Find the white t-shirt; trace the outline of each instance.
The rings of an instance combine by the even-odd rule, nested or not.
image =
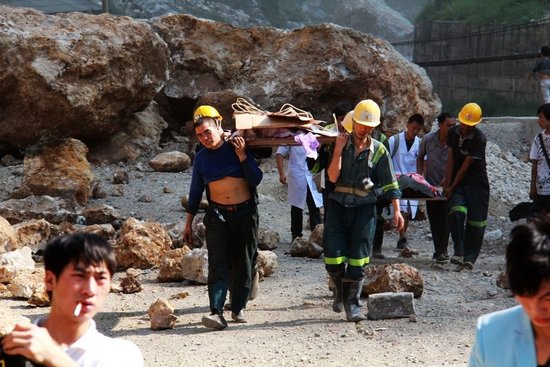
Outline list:
[[[537,194],[542,195],[550,195],[550,168],[547,163],[542,149],[540,145],[540,139],[539,141],[538,133],[533,140],[529,156],[530,160],[537,160],[537,173],[536,184]],[[550,156],[550,136],[542,132],[544,146],[545,146],[548,153]]]
[[[144,367],[144,362],[143,357],[139,348],[133,343],[127,340],[112,338],[104,335],[97,331],[95,322],[92,319],[89,329],[76,341],[64,350],[80,367]],[[42,320],[38,320],[37,324],[40,325]]]

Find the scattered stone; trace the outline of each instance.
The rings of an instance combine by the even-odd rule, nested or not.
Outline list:
[[[367,301],[368,315],[367,313],[368,318],[372,320],[410,317],[411,315],[415,315],[413,292],[400,292],[396,293],[390,292],[380,293],[370,294]]]
[[[509,281],[507,275],[505,271],[502,271],[498,276],[496,280],[496,286],[502,289],[510,289],[510,286]]]
[[[131,276],[127,276],[123,278],[122,277],[120,284],[121,289],[122,293],[129,294],[137,293],[142,291],[143,287],[141,283],[137,277]]]
[[[174,328],[177,318],[174,314],[174,309],[168,301],[163,299],[157,299],[149,308],[148,313],[150,320],[152,330],[161,330],[170,329]]]
[[[93,233],[97,235],[105,240],[109,240],[115,237],[116,232],[112,224],[94,224],[92,225],[86,226],[78,229],[75,231],[80,232],[89,233]]]
[[[28,247],[22,247],[22,248],[12,251],[0,254],[0,283],[10,283],[20,274],[26,271],[33,271],[35,267],[35,263],[32,257],[32,250]]]
[[[180,292],[171,296],[170,299],[184,299],[191,295],[190,294],[188,291],[184,291]]]
[[[49,307],[51,302],[47,293],[45,285],[42,283],[39,285],[37,285],[28,301],[28,304],[38,307]]]
[[[93,185],[92,192],[92,197],[95,199],[99,199],[106,198],[107,196],[107,194],[101,182],[97,182]]]
[[[400,252],[400,256],[406,258],[410,258],[414,255],[419,255],[419,252],[416,250],[408,246],[405,246]]]
[[[173,190],[170,188],[165,186],[164,188],[163,186],[163,193],[168,194],[173,193]]]
[[[273,250],[277,248],[279,244],[280,240],[279,233],[275,231],[266,230],[259,227],[258,232],[258,248],[261,250]]]
[[[65,221],[74,222],[77,215],[74,211],[74,206],[61,198],[44,195],[42,196],[29,196],[23,199],[10,199],[0,203],[0,215],[13,224],[35,219],[44,219],[50,223],[57,224]]]
[[[153,200],[152,196],[149,194],[144,194],[138,198],[138,202],[151,203]]]
[[[26,269],[19,272],[15,278],[11,280],[10,285],[10,291],[15,298],[19,298],[30,299],[34,293],[40,290],[44,285],[44,268],[35,268],[37,269],[29,270]]]
[[[487,240],[497,240],[502,238],[503,234],[502,230],[497,228],[497,229],[491,231],[487,231],[484,236],[484,239]]]
[[[141,276],[142,272],[142,270],[141,269],[129,268],[127,269],[126,270],[126,276],[129,277],[137,278]]]
[[[265,277],[268,277],[274,274],[278,267],[277,256],[274,252],[270,251],[264,251],[260,250],[258,253],[257,262],[258,268],[258,272],[261,280]]]
[[[113,183],[116,184],[128,184],[129,182],[129,176],[127,171],[125,170],[119,169],[114,173],[113,178]]]
[[[182,274],[184,279],[190,280],[199,283],[203,284],[207,284],[208,272],[208,251],[204,248],[195,248],[190,251],[186,252],[183,256],[182,263]]]
[[[191,250],[186,246],[171,250],[166,253],[161,261],[159,268],[159,271],[157,279],[160,282],[180,282],[184,280],[183,269],[183,256]]]
[[[87,225],[100,224],[111,223],[120,218],[119,212],[114,208],[108,205],[104,204],[100,204],[85,208],[80,214],[85,217]]]
[[[400,263],[400,264],[373,265],[365,267],[365,278],[362,293],[364,295],[369,295],[377,293],[396,292],[412,292],[415,298],[419,298],[423,292],[423,280],[419,271],[415,268],[409,265]]]
[[[291,244],[289,251],[289,254],[294,257],[300,257],[319,258],[323,253],[323,248],[317,244],[311,242],[307,240],[302,237],[297,237]]]
[[[35,219],[13,225],[20,246],[27,246],[31,248],[32,252],[35,252],[49,240],[54,236],[54,232],[53,225],[44,219]]]
[[[10,224],[7,220],[0,216],[0,254],[5,252],[14,250],[19,248],[19,242],[16,231]]]
[[[117,197],[124,196],[124,186],[120,184],[116,184],[118,185],[114,185],[113,188],[111,192],[111,196],[115,196]]]
[[[149,166],[153,169],[158,172],[181,172],[187,170],[191,165],[191,161],[190,157],[186,154],[182,152],[177,151],[173,151],[159,154],[150,161],[149,162]]]
[[[162,258],[167,251],[171,249],[171,240],[161,224],[154,222],[141,222],[133,218],[130,218],[125,221],[120,230],[120,237],[118,238],[114,247],[118,265],[120,269],[126,269],[132,267],[141,269],[145,269],[159,266]]]
[[[316,226],[312,231],[310,235],[309,240],[310,242],[315,243],[322,247],[323,247],[323,240],[324,224],[321,223]]]

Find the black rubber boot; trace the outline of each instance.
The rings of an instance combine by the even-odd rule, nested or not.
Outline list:
[[[349,280],[345,279],[343,283],[344,304],[344,308],[346,315],[347,320],[351,322],[357,322],[367,319],[361,312],[361,308],[359,306],[359,299],[362,289],[363,281],[361,280],[359,281]]]
[[[384,259],[385,257],[382,253],[383,235],[383,231],[384,219],[380,218],[378,218],[376,222],[375,237],[374,235],[373,246],[373,250],[372,257],[375,258],[380,259]]]
[[[334,284],[334,288],[333,292],[334,298],[332,307],[334,312],[339,313],[343,312],[344,307],[343,302],[343,285],[342,281],[344,273],[329,273],[329,275]]]

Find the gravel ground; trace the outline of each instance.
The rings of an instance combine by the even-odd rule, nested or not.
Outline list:
[[[512,225],[504,212],[492,210],[485,243],[474,271],[457,272],[454,265],[439,266],[430,261],[433,250],[427,221],[413,221],[409,229],[409,242],[420,254],[411,258],[400,258],[394,249],[397,238],[396,233],[386,232],[383,250],[387,257],[383,260],[373,260],[374,264],[403,262],[418,268],[424,280],[424,294],[415,301],[416,318],[348,323],[342,314],[332,313],[330,295],[322,259],[292,258],[287,253],[290,240],[290,208],[286,202],[286,188],[279,183],[274,157],[261,162],[264,178],[260,186],[260,227],[279,232],[281,241],[276,251],[279,266],[276,273],[262,282],[258,298],[250,302],[247,308],[248,324],[230,324],[226,331],[212,332],[201,326],[200,318],[209,311],[206,287],[184,283],[156,283],[157,270],[144,271],[142,278],[145,290],[136,294],[111,294],[105,310],[96,317],[99,329],[107,334],[132,340],[143,350],[146,366],[350,366],[465,366],[473,342],[476,319],[482,314],[509,307],[515,303],[509,292],[496,287],[495,282],[504,266],[503,256],[506,237]],[[94,173],[109,194],[112,190],[112,177],[117,168],[129,172],[130,182],[124,188],[124,195],[89,201],[89,205],[104,203],[115,207],[122,215],[168,223],[183,223],[184,213],[179,199],[189,191],[190,171],[182,173],[161,173],[150,171],[147,156],[135,164],[101,165],[92,166]],[[184,290],[191,294],[185,299],[170,299],[178,319],[174,330],[151,331],[146,309],[158,298],[168,299]],[[0,167],[0,199],[5,200],[21,178],[22,165]],[[2,298],[2,302],[31,318],[44,314],[47,310],[32,308],[22,301]],[[138,201],[145,194],[152,196],[152,202]],[[167,145],[162,150],[169,151],[179,147]],[[163,193],[165,187],[171,188],[172,193]],[[115,281],[122,275],[117,273]]]

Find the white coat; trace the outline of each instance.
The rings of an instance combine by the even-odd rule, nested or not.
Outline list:
[[[308,185],[317,208],[323,207],[323,199],[321,193],[319,193],[313,180],[313,177],[307,166],[305,149],[301,146],[279,146],[276,153],[278,154],[289,157],[288,162],[287,174],[288,196],[288,201],[290,205],[297,207],[303,210],[306,205],[307,189]]]
[[[401,174],[416,173],[417,171],[416,161],[418,156],[421,140],[417,137],[414,138],[413,144],[409,150],[407,150],[407,145],[405,139],[405,133],[404,131],[392,136],[389,139],[389,153],[393,155],[396,139],[399,139],[399,143],[397,151],[392,157],[392,162],[395,174]],[[415,200],[401,200],[400,203],[401,210],[404,212],[410,212],[413,219],[416,215],[419,202]]]

